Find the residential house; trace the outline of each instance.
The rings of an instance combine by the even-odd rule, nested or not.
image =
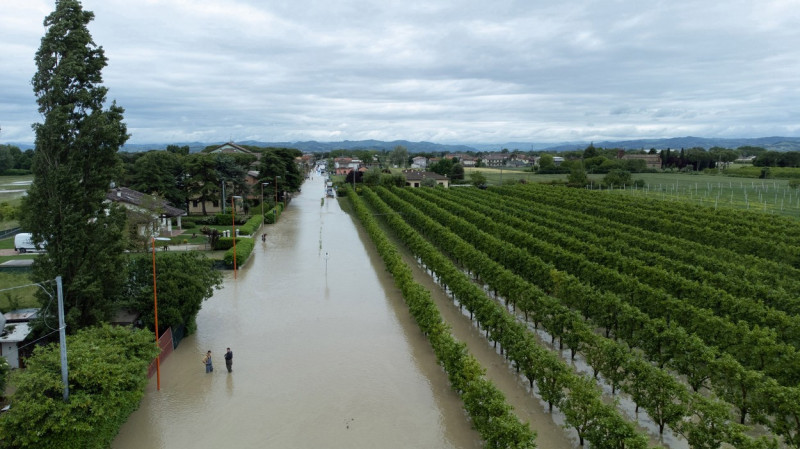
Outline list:
[[[509,158],[509,155],[505,153],[491,153],[483,156],[482,160],[484,165],[488,167],[497,167],[506,166]]]
[[[212,153],[238,154],[247,154],[255,156],[259,160],[261,156],[261,153],[252,151],[238,145],[232,142],[229,142],[207,152]]]
[[[459,159],[459,163],[464,167],[474,167],[478,164],[475,158],[470,156],[466,156],[463,158]]]
[[[174,218],[177,223],[177,227],[181,229],[181,217],[187,215],[186,211],[175,207],[171,205],[164,200],[126,187],[116,187],[107,192],[106,201],[115,202],[134,212],[152,216],[150,223],[144,224],[139,224],[138,234],[143,236],[165,234],[172,234],[173,228],[172,222]]]
[[[617,157],[621,159],[626,160],[644,160],[648,169],[661,169],[661,160],[660,155],[656,154],[633,154],[623,153]]]
[[[417,188],[423,186],[423,181],[426,179],[431,179],[435,180],[436,184],[448,188],[449,186],[449,177],[433,172],[414,170],[405,170],[402,172],[406,179],[406,186]]]
[[[0,334],[0,355],[6,358],[11,368],[19,368],[24,366],[22,357],[30,352],[21,350],[22,344],[30,334],[32,330],[30,321],[38,316],[39,308],[31,308],[29,309],[19,309],[7,312],[0,317],[0,328],[2,331]],[[30,350],[34,349],[30,346]]]
[[[419,156],[412,158],[412,163],[411,168],[421,169],[425,169],[428,165],[428,161],[427,157]]]

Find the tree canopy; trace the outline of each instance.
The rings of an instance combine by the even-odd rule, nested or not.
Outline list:
[[[60,375],[60,352],[57,344],[37,347],[32,357],[27,359],[27,366],[13,380],[17,388],[12,397],[13,405],[0,421],[3,448],[108,448],[131,413],[138,407],[148,380],[147,375],[148,366],[158,352],[153,333],[146,331],[105,325],[83,329],[68,337],[70,401],[62,401],[63,388]]]
[[[95,17],[92,12],[84,11],[78,0],[59,0],[54,11],[43,20],[47,30],[35,57],[37,68],[32,83],[44,123],[34,123],[35,147],[32,168],[34,179],[27,196],[23,198],[20,223],[24,229],[32,233],[35,243],[46,243],[47,252],[34,260],[32,278],[37,281],[48,281],[61,274],[63,280],[67,329],[72,332],[82,327],[107,320],[112,312],[111,305],[118,296],[126,276],[123,262],[125,213],[119,206],[103,204],[110,183],[122,174],[116,152],[128,137],[122,115],[124,110],[113,102],[108,109],[104,109],[107,91],[102,85],[101,69],[108,64],[103,49],[94,43],[86,25]]]

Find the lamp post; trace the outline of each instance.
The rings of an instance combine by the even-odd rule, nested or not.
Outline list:
[[[261,185],[261,208],[262,222],[262,226],[265,222],[264,215],[264,186],[270,184],[267,182],[262,182]]]
[[[232,209],[232,224],[233,246],[233,257],[234,275],[234,279],[238,278],[237,277],[237,267],[236,246],[236,239],[235,216],[235,206],[234,202],[236,198],[240,199],[243,197],[235,195],[231,197]]]
[[[282,177],[278,176],[275,176],[275,194],[275,206],[273,210],[274,214],[273,213],[274,217],[273,223],[274,225],[277,221],[277,214],[278,194],[278,179]]]

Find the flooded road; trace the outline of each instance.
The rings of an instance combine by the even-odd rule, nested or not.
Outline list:
[[[374,251],[366,249],[369,242],[335,200],[322,201],[324,183],[318,176],[306,184],[276,225],[266,226],[266,244],[257,239],[254,253],[234,280],[232,271],[225,274],[224,288],[206,302],[198,316],[198,333],[185,339],[161,367],[161,390],[157,392],[155,376],[150,382],[140,407],[123,427],[111,448],[313,448],[480,448],[480,442],[429,346],[409,316],[402,299]],[[206,374],[200,359],[207,349],[213,351],[214,373]],[[226,346],[234,351],[233,374],[226,373],[223,357]]]

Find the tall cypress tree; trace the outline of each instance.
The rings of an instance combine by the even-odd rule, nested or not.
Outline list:
[[[128,138],[126,127],[122,122],[124,110],[113,102],[108,109],[104,109],[107,91],[102,85],[101,70],[108,64],[103,49],[94,43],[87,27],[94,17],[92,12],[84,11],[79,0],[57,0],[54,11],[44,19],[46,31],[35,57],[37,72],[31,80],[44,123],[34,123],[35,151],[32,166],[34,181],[23,201],[21,222],[22,228],[33,233],[34,242],[46,242],[47,253],[35,259],[32,276],[38,283],[62,276],[64,286],[66,319],[69,332],[73,332],[81,327],[108,320],[126,277],[123,260],[125,215],[121,207],[103,203],[111,182],[121,174],[117,150]],[[47,311],[52,314],[56,307],[48,307]]]

